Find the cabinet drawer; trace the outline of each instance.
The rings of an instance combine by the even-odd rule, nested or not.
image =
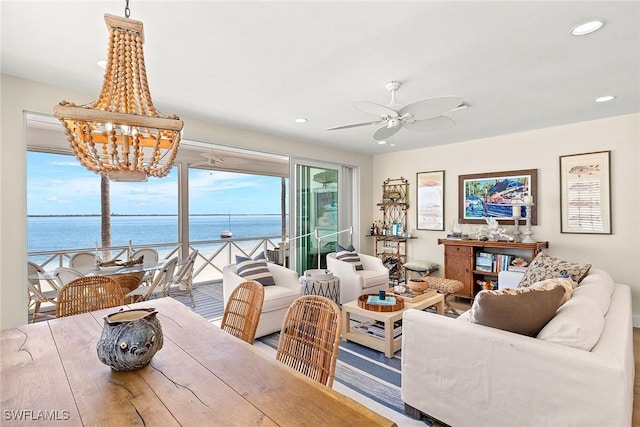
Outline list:
[[[446,245],[445,248],[445,257],[446,255],[457,256],[472,256],[473,251],[473,247],[469,246],[464,246]]]

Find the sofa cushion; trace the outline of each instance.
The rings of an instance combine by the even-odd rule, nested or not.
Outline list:
[[[239,276],[247,280],[254,280],[260,283],[264,286],[273,286],[275,283],[273,276],[268,267],[266,261],[262,260],[254,260],[246,257],[236,256],[236,267]]]
[[[592,274],[588,275],[589,280],[585,279],[581,283],[574,291],[574,297],[581,296],[589,298],[596,303],[600,314],[605,315],[608,311],[611,300],[611,290],[614,286],[609,287],[605,278],[601,275],[594,275],[594,278],[601,280],[593,280],[589,278]],[[613,286],[613,282],[611,278],[611,283]],[[608,274],[604,273],[610,278]]]
[[[561,301],[561,305],[568,301],[572,297],[574,290],[578,285],[572,278],[568,277],[566,278],[562,277],[560,278],[553,278],[534,283],[530,288],[538,288],[551,289],[557,286],[561,286],[565,289],[565,293]]]
[[[578,283],[588,274],[591,264],[573,263],[558,259],[541,252],[536,257],[526,271],[518,286],[519,287],[527,287],[532,285],[533,283],[552,278],[569,276]]]
[[[592,268],[587,276],[580,282],[580,286],[596,283],[600,285],[600,286],[604,286],[608,294],[612,295],[615,287],[615,283],[613,279],[606,271],[596,268]]]
[[[341,261],[348,262],[354,264],[356,270],[364,270],[362,263],[359,257],[357,252],[348,250],[344,248],[339,245],[336,245],[336,258]]]
[[[389,280],[388,273],[384,270],[363,270],[355,272],[359,276],[362,286],[364,292],[369,288],[378,286],[382,284],[388,284]]]
[[[283,286],[274,285],[276,286],[268,286],[264,288],[265,292],[262,312],[264,313],[284,308],[288,308],[300,295],[299,291]]]
[[[533,337],[537,335],[540,331],[555,314],[565,293],[564,287],[558,286],[551,289],[539,288],[509,288],[501,290],[491,291],[483,290],[477,294],[470,312],[470,321],[479,324]]]
[[[574,296],[566,303],[559,308],[556,314],[539,333],[537,338],[545,341],[552,342],[588,351],[594,347],[603,331],[605,322],[604,315],[600,315],[600,310],[597,303],[591,298],[574,294]]]

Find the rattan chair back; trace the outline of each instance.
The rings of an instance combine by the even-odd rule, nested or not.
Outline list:
[[[143,261],[143,266],[147,267],[157,265],[159,261],[159,254],[155,249],[151,248],[143,248],[136,251],[132,254],[131,259],[136,260],[140,258],[140,256],[144,256]]]
[[[62,287],[58,295],[57,304],[56,316],[61,317],[73,315],[107,308],[120,306],[124,304],[124,297],[123,292],[119,284],[114,279],[104,276],[88,276],[73,280]]]
[[[264,299],[264,290],[263,285],[255,281],[247,281],[243,282],[234,289],[226,305],[221,325],[221,329],[238,338],[253,345],[263,305]]]
[[[276,359],[316,381],[328,386],[332,387],[337,359],[341,327],[341,316],[339,307],[335,302],[325,297],[314,295],[307,295],[296,299],[287,311],[282,326],[276,355]]]

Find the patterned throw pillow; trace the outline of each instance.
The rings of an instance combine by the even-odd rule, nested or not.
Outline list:
[[[558,259],[541,252],[536,257],[527,269],[518,286],[519,287],[528,287],[537,282],[553,278],[570,276],[575,282],[579,283],[588,273],[592,264],[573,263]]]
[[[526,288],[510,288],[494,291],[483,290],[477,294],[471,309],[469,320],[474,323],[528,336],[535,337],[554,316],[565,293],[564,286],[556,286],[551,289],[524,287]]]
[[[354,247],[351,245],[346,249],[339,245],[336,245],[336,258],[342,261],[348,262],[354,264],[356,270],[364,270],[360,259]]]
[[[267,262],[263,260],[256,260],[239,256],[236,256],[236,267],[239,276],[247,280],[252,280],[257,281],[264,286],[271,286],[275,285],[274,279],[267,265]]]

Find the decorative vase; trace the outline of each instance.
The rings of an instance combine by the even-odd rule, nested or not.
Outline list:
[[[424,293],[424,292],[428,287],[428,283],[425,281],[421,279],[416,279],[412,280],[408,280],[405,286],[407,288],[411,291],[412,294],[416,295],[420,295]]]
[[[158,312],[153,308],[144,308],[140,309],[124,310],[106,316],[101,337],[97,344],[97,353],[100,360],[115,371],[131,371],[139,369],[147,365],[155,354],[163,345],[163,335],[161,325],[156,316]]]

